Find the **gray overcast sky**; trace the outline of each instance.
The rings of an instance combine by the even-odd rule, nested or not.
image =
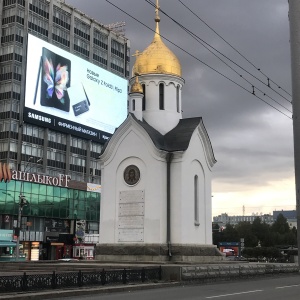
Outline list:
[[[263,84],[227,60],[225,61],[238,72],[238,75],[161,12],[160,34],[181,48],[177,47],[165,40],[166,45],[175,53],[181,62],[185,83],[182,96],[184,118],[201,116],[203,120],[211,140],[217,162],[213,170],[212,192],[213,196],[213,216],[225,212],[241,216],[245,205],[245,214],[260,213],[270,213],[274,210],[295,209],[293,141],[291,113],[292,107],[288,101],[273,91],[279,92],[291,102],[291,97],[282,90],[291,94],[290,48],[289,37],[288,0],[180,0],[160,0],[161,10],[190,30],[200,38],[265,83]],[[105,0],[67,0],[65,1],[101,23],[108,24],[122,21],[126,21],[126,36],[131,42],[131,55],[136,50],[143,50],[152,42],[153,32],[128,16]],[[115,5],[154,30],[154,8],[145,0],[109,0]],[[271,89],[267,87],[267,78],[248,63],[199,19],[203,20],[258,68],[271,79]],[[279,112],[251,94],[253,84],[255,88],[255,94],[284,113]],[[285,106],[288,110],[277,104],[272,99]],[[224,75],[217,74],[211,67]],[[192,54],[196,59],[179,48]],[[210,66],[203,65],[199,60]],[[132,57],[131,66],[134,62]]]

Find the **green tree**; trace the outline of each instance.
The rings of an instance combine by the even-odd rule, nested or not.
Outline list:
[[[284,234],[289,232],[290,230],[289,225],[286,218],[282,215],[284,214],[279,214],[277,218],[273,224],[272,223],[272,227],[271,227],[273,232],[276,232],[280,234]]]
[[[222,231],[221,238],[221,242],[238,242],[239,240],[239,236],[237,231],[234,226],[230,224],[226,224],[226,228]]]
[[[262,222],[260,217],[256,217],[253,222],[252,225],[252,231],[253,233],[257,238],[260,242],[261,246],[264,247],[274,246],[274,241],[272,237],[270,225],[264,222]]]
[[[213,243],[214,245],[218,245],[221,240],[221,234],[220,230],[221,231],[220,227],[217,223],[213,223],[212,226]]]
[[[235,227],[238,233],[239,239],[244,237],[245,247],[253,247],[257,246],[259,241],[258,237],[254,234],[252,228],[252,224],[249,222],[244,221],[239,223],[235,226]]]
[[[272,234],[275,245],[279,245],[283,246],[288,245],[296,245],[297,243],[297,239],[296,230],[291,230],[288,223],[286,218],[282,215],[284,214],[279,214],[277,218],[271,227]]]
[[[249,222],[241,222],[234,226],[230,224],[227,224],[224,230],[218,230],[219,226],[218,224],[214,224],[213,237],[213,241],[216,246],[220,242],[239,242],[241,238],[244,238],[245,247],[257,247],[259,243],[263,247],[285,246],[288,245],[297,245],[297,228],[290,229],[286,218],[281,214],[279,215],[273,224],[271,225],[261,221],[259,217],[255,218],[252,224]]]

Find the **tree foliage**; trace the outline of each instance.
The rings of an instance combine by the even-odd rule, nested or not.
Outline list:
[[[244,238],[244,243],[245,247],[254,247],[258,246],[265,247],[284,246],[291,245],[297,245],[297,231],[295,227],[291,229],[290,228],[286,218],[280,213],[275,221],[272,225],[262,222],[259,217],[255,218],[252,224],[249,222],[241,222],[236,225],[227,224],[224,230],[213,230],[213,241],[216,246],[220,242],[240,242],[240,238]]]
[[[251,248],[245,248],[242,253],[245,257],[249,257],[258,259],[258,260],[262,258],[271,259],[280,259],[282,256],[281,250],[275,247],[253,247]]]

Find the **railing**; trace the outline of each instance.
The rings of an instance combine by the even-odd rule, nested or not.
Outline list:
[[[156,268],[148,268],[132,269],[114,270],[116,269],[90,272],[90,271],[85,272],[79,271],[78,272],[56,273],[54,270],[52,274],[35,274],[27,275],[25,271],[23,275],[5,276],[0,276],[0,293],[32,291],[36,291],[54,289],[99,285],[110,285],[152,281],[161,280],[161,267]]]

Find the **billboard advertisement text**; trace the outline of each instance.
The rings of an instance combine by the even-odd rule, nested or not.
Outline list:
[[[25,102],[24,113],[24,121],[74,135],[104,143],[125,119],[127,115],[127,80],[97,66],[34,36],[29,33],[28,38]]]

